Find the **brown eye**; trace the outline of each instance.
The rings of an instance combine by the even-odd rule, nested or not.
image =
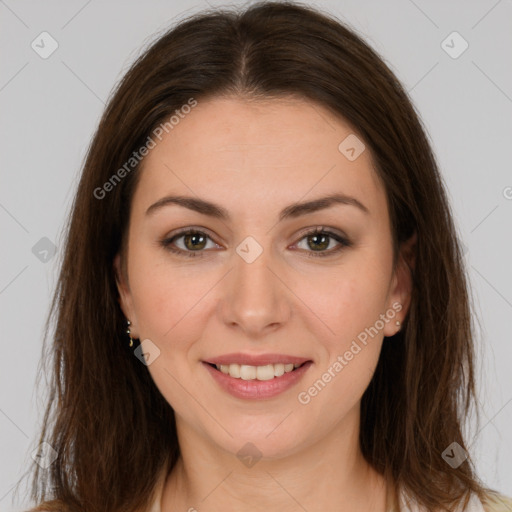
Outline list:
[[[306,239],[306,243],[308,248],[313,250],[305,250],[308,252],[308,256],[317,257],[327,257],[339,252],[346,247],[350,247],[352,244],[348,239],[338,234],[323,228],[318,228],[305,234],[301,240]],[[330,245],[332,240],[338,242],[338,247],[330,250],[326,250]]]
[[[205,245],[205,242],[207,237],[200,233],[192,233],[183,235],[182,236],[186,248],[190,250],[203,249]]]
[[[162,241],[161,243],[163,247],[174,253],[191,257],[202,256],[207,242],[210,238],[207,234],[201,231],[188,229]],[[176,247],[176,241],[181,239],[183,240],[182,247]]]
[[[304,250],[312,257],[325,257],[334,255],[343,249],[352,245],[352,244],[347,238],[325,228],[318,228],[305,234],[301,239],[301,241],[305,239],[307,246]],[[190,257],[204,256],[208,240],[211,240],[213,245],[217,246],[205,232],[189,228],[176,234],[171,237],[162,240],[161,245],[168,250],[179,255]],[[333,240],[338,243],[338,247],[328,249]],[[178,243],[182,239],[181,248]]]

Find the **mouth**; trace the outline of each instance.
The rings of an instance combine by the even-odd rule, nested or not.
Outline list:
[[[206,363],[216,370],[233,378],[248,381],[256,380],[261,381],[267,381],[282,377],[284,375],[295,371],[310,361],[306,361],[302,363],[280,363],[257,366],[234,363],[232,364],[224,364]]]
[[[246,356],[239,357],[235,354],[210,361],[202,361],[203,366],[220,389],[239,399],[250,400],[272,399],[297,385],[311,366],[313,365],[313,361],[295,357],[266,356],[252,357]],[[253,365],[241,363],[240,359],[245,359],[245,363],[252,361]]]

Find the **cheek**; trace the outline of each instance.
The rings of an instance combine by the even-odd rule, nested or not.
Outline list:
[[[171,328],[173,324],[171,312],[178,312],[180,305],[176,291],[179,286],[169,269],[155,258],[154,252],[149,248],[145,249],[134,243],[134,247],[129,264],[130,286],[134,307],[136,311],[140,337],[148,338],[154,340],[159,340],[165,332]]]
[[[374,277],[354,273],[350,276],[331,281],[330,291],[313,297],[313,308],[320,312],[323,323],[328,326],[321,335],[317,332],[317,341],[322,355],[315,370],[302,385],[298,399],[300,404],[305,404],[312,416],[325,417],[325,428],[334,423],[354,409],[370,383],[378,362],[383,340],[383,322],[380,315],[386,312],[384,308],[386,293],[385,287],[377,287]],[[338,412],[333,416],[332,411]]]
[[[186,410],[189,404],[190,395],[183,391],[183,383],[190,385],[190,374],[198,370],[194,360],[194,349],[196,342],[204,336],[207,301],[205,295],[211,287],[202,279],[194,279],[189,272],[182,269],[149,266],[134,279],[132,289],[141,339],[150,339],[159,349],[159,356],[148,368],[154,382],[167,401],[177,410]]]
[[[310,330],[318,332],[319,318],[325,344],[332,350],[341,350],[361,333],[373,327],[378,322],[377,329],[382,331],[382,325],[378,320],[385,311],[388,295],[388,290],[390,275],[385,261],[378,262],[376,257],[370,254],[366,257],[360,253],[357,258],[346,262],[337,269],[331,269],[324,279],[318,279],[318,275],[307,278],[302,277],[298,287],[294,291],[300,298],[305,297],[304,317],[311,318]],[[312,312],[306,315],[307,308]]]
[[[196,322],[201,310],[200,298],[206,293],[207,289],[203,280],[196,280],[185,272],[181,271],[175,272],[166,271],[162,272],[157,269],[148,269],[135,280],[132,290],[141,336],[157,340],[162,343],[171,339],[176,339],[177,333],[186,328],[190,338],[191,333],[190,329]]]
[[[304,281],[299,293],[308,297],[307,305],[315,314],[308,328],[311,332],[316,332],[318,344],[323,354],[315,371],[302,388],[305,400],[322,395],[319,399],[314,398],[315,406],[319,408],[318,415],[333,408],[341,414],[346,413],[357,404],[370,382],[378,362],[383,340],[383,329],[387,322],[391,322],[395,311],[386,311],[390,274],[390,262],[376,253],[369,251],[365,254],[359,253],[357,258],[345,260],[344,265],[335,272],[331,272],[323,287]],[[318,331],[318,324],[325,327]]]

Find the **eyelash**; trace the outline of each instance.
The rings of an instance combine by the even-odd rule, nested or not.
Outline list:
[[[328,257],[338,253],[345,248],[352,246],[352,242],[346,238],[323,227],[319,227],[311,231],[307,232],[300,238],[299,242],[308,237],[320,234],[326,235],[340,243],[341,245],[337,248],[333,250],[316,252],[314,251],[305,251],[308,253],[308,257]],[[167,250],[180,256],[193,257],[204,257],[204,250],[198,251],[187,251],[173,247],[172,243],[177,239],[187,235],[204,235],[211,240],[211,237],[203,231],[188,228],[177,233],[171,237],[161,241],[161,245]]]

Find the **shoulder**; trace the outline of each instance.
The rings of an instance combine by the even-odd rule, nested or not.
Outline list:
[[[512,498],[505,496],[494,491],[487,491],[481,500],[485,512],[512,512]]]
[[[490,489],[487,489],[479,496],[472,494],[466,506],[460,504],[455,508],[456,512],[512,512],[512,498],[508,497]],[[411,512],[428,512],[427,509],[419,505],[416,499],[404,491],[399,494],[399,506],[395,503],[388,507],[388,512],[404,511]]]

